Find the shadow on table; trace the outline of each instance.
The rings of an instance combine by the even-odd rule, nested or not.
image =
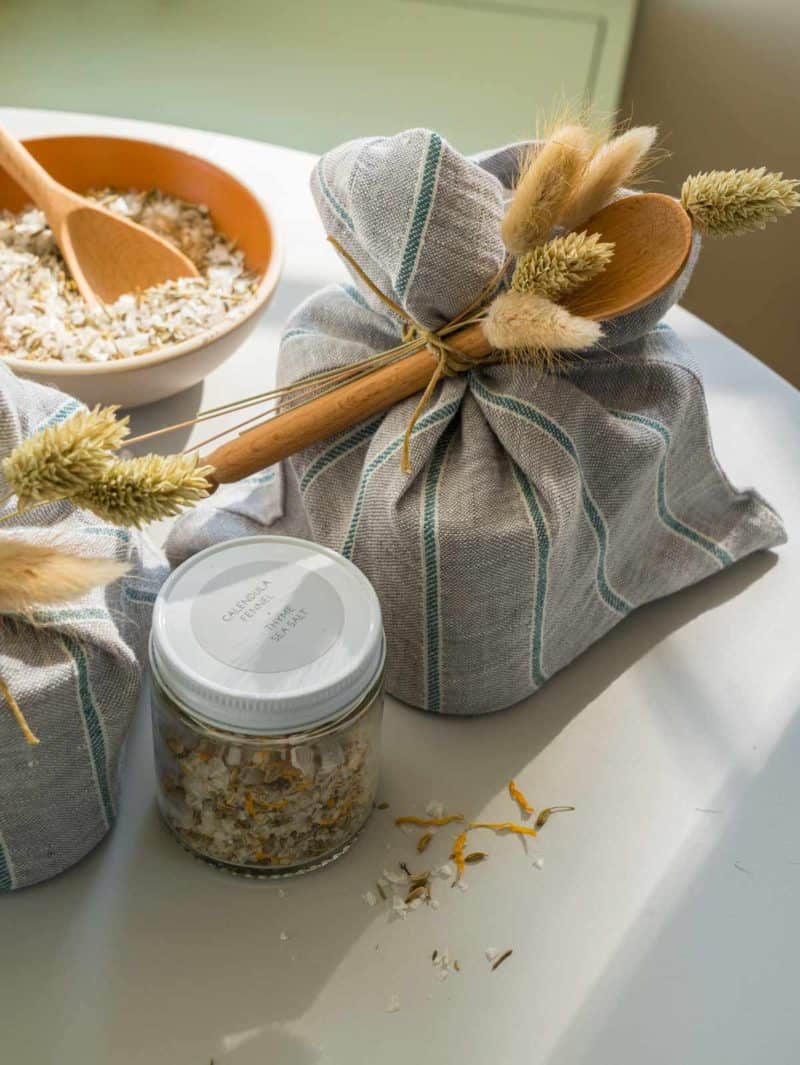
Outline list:
[[[200,382],[180,393],[142,407],[122,412],[130,415],[131,436],[138,436],[171,424],[176,424],[193,419],[200,409],[203,399],[203,383]],[[133,445],[130,449],[131,453],[137,456],[152,452],[163,453],[178,453],[186,446],[193,427],[190,425]]]
[[[312,1065],[327,1058],[302,1031],[320,995],[334,995],[342,1025],[359,1025],[361,1013],[383,1010],[384,985],[341,988],[331,979],[339,968],[360,972],[388,917],[382,906],[371,910],[360,897],[382,868],[413,852],[414,839],[390,828],[401,798],[418,797],[419,813],[429,798],[470,805],[461,812],[471,818],[504,790],[508,778],[529,765],[581,711],[645,654],[685,623],[741,593],[775,564],[775,555],[761,553],[669,599],[638,610],[531,699],[509,710],[482,718],[446,718],[391,704],[386,715],[381,796],[393,802],[390,813],[374,816],[349,854],[324,870],[288,881],[258,882],[228,876],[192,859],[172,841],[155,808],[149,720],[141,713],[134,726],[129,764],[144,768],[126,777],[121,823],[106,843],[73,871],[52,884],[21,893],[16,916],[44,925],[38,937],[71,973],[67,991],[54,975],[53,1023],[63,1025],[62,1049],[77,1047],[85,1057],[73,1059],[127,1065],[166,1060],[176,1065],[207,1065],[210,1058],[238,1065]],[[27,987],[24,964],[20,974],[22,1002],[30,997],[33,1025],[37,1001],[49,1000],[47,987]],[[569,801],[569,795],[548,797],[548,801]],[[49,906],[48,892],[59,894]]]
[[[698,823],[625,936],[547,1061],[549,1065],[646,1062],[650,1065],[748,1065],[759,1060],[772,1065],[795,1065],[800,1059],[800,1026],[797,1015],[797,900],[800,893],[800,848],[797,835],[797,812],[800,807],[800,703],[762,770],[753,776],[741,772],[728,779],[709,807],[697,812]]]
[[[129,896],[117,910],[130,916],[133,926],[119,932],[126,949],[110,1000],[111,1008],[141,1019],[162,1007],[168,1012],[170,1029],[190,1037],[192,1046],[230,1049],[216,1056],[240,1065],[273,1060],[284,1065],[303,1065],[323,1059],[323,1055],[294,1030],[358,940],[387,915],[366,908],[359,894],[391,859],[386,854],[387,818],[373,818],[351,855],[321,872],[281,883],[262,884],[224,876],[197,863],[187,872],[187,858],[169,838],[150,799],[142,818],[136,852],[140,859],[122,889]],[[394,705],[386,714],[381,795],[391,800],[397,795],[419,795],[421,808],[432,797],[458,803],[470,796],[466,817],[476,816],[486,802],[503,792],[508,778],[527,765],[593,700],[651,649],[689,621],[744,591],[775,564],[775,555],[761,553],[673,597],[638,610],[531,699],[507,711],[480,718],[445,718]],[[356,1001],[341,1024],[357,1024],[360,1004]],[[413,723],[414,747],[399,740]],[[198,1013],[197,1000],[217,1005]],[[153,957],[159,957],[158,971],[152,972]],[[153,882],[163,884],[163,892],[153,891]]]
[[[689,622],[740,594],[771,570],[779,558],[772,552],[759,552],[681,592],[638,608],[530,698],[506,710],[478,717],[441,716],[404,708],[404,712],[418,715],[414,726],[430,735],[429,743],[442,735],[444,729],[459,733],[473,745],[480,736],[481,766],[470,767],[470,789],[479,803],[499,793],[517,770],[529,764],[574,718],[647,653]],[[435,791],[453,783],[453,794],[457,794],[459,783],[463,791],[463,765],[443,764]],[[391,774],[416,774],[414,765],[384,765]],[[421,794],[429,794],[434,782],[420,779]],[[727,742],[720,733],[719,743]]]

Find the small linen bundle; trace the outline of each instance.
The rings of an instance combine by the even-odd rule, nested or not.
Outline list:
[[[265,531],[292,532],[339,550],[362,569],[379,592],[387,636],[387,688],[396,698],[437,713],[474,714],[501,709],[531,694],[635,608],[700,580],[754,551],[775,546],[786,539],[780,518],[755,492],[733,490],[714,458],[701,379],[679,339],[660,320],[686,288],[700,246],[696,229],[687,263],[673,283],[643,307],[597,326],[525,294],[524,266],[512,280],[505,249],[517,255],[553,236],[552,211],[515,217],[511,190],[531,179],[530,162],[546,150],[557,156],[564,144],[518,145],[466,159],[433,132],[418,130],[350,142],[321,158],[311,187],[324,225],[353,265],[353,283],[328,287],[297,308],[282,338],[278,382],[283,386],[366,359],[405,340],[408,320],[434,332],[480,302],[493,278],[507,287],[490,312],[486,334],[501,348],[502,329],[519,325],[518,306],[543,309],[570,342],[550,346],[582,349],[579,356],[535,366],[528,361],[488,361],[438,382],[422,408],[416,396],[350,430],[303,451],[254,482],[221,490],[179,521],[167,546],[173,563],[219,539]],[[561,222],[571,228],[609,201],[596,177],[625,153],[603,153]],[[546,172],[538,204],[571,192],[562,166],[563,188]],[[633,132],[619,147],[637,157],[653,136]],[[365,277],[406,314],[405,321],[365,281]],[[619,185],[633,168],[622,166]],[[410,474],[399,460],[408,454]]]
[[[121,751],[137,704],[152,603],[165,570],[160,554],[146,547],[137,531],[112,527],[63,499],[16,514],[17,500],[0,473],[0,563],[5,571],[0,574],[0,892],[18,889],[52,877],[81,859],[105,836],[115,820]],[[21,442],[47,426],[63,424],[82,408],[75,400],[52,389],[19,380],[0,363],[0,464]],[[52,603],[31,608],[30,603]]]

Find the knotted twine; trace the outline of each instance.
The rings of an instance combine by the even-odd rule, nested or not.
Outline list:
[[[407,474],[411,473],[410,454],[410,443],[414,428],[441,380],[468,372],[477,366],[504,361],[504,354],[491,348],[485,355],[472,355],[456,347],[446,340],[450,333],[484,321],[489,303],[507,269],[507,259],[476,299],[449,321],[437,329],[428,329],[378,287],[355,260],[334,237],[328,236],[328,240],[340,255],[374,294],[393,312],[405,322],[402,332],[406,356],[428,347],[436,360],[435,369],[413,412],[405,430],[401,454],[401,470]]]

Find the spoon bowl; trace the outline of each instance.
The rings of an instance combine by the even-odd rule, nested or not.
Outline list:
[[[603,271],[564,300],[564,306],[574,314],[597,321],[609,320],[634,311],[652,300],[675,280],[685,265],[691,249],[692,235],[691,219],[676,199],[659,193],[645,193],[626,196],[605,207],[580,228],[614,244],[614,255]]]
[[[0,164],[23,189],[43,212],[74,281],[85,301],[92,307],[116,301],[121,295],[140,291],[170,280],[199,275],[196,266],[180,251],[161,237],[129,220],[117,216],[61,184],[0,123]]]
[[[102,302],[110,304],[126,293],[134,293],[182,277],[198,276],[198,270],[190,260],[171,244],[139,225],[104,208],[79,206],[66,213],[58,242],[78,288],[88,303]]]

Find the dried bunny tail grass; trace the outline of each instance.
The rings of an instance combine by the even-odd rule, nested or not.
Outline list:
[[[107,585],[123,575],[129,568],[127,563],[104,559],[84,557],[63,549],[56,544],[31,543],[12,536],[2,536],[0,540],[0,614],[29,614],[36,606],[60,604],[80,598],[96,587]]]
[[[556,302],[602,272],[613,257],[614,243],[600,241],[599,233],[590,235],[584,232],[566,234],[538,246],[519,258],[513,273],[511,284],[513,289],[519,292],[535,292]]]
[[[640,126],[634,127],[615,137],[598,149],[589,162],[564,209],[561,222],[568,229],[573,229],[584,222],[607,204],[621,187],[641,173],[656,139],[657,131],[656,127]]]
[[[681,191],[681,204],[690,216],[695,227],[702,232],[714,236],[740,235],[756,229],[762,229],[770,222],[800,206],[797,180],[784,179],[782,173],[767,172],[764,167],[753,169],[703,172],[686,178]]]
[[[593,347],[601,339],[602,329],[599,323],[573,315],[564,308],[532,292],[521,292],[511,289],[495,299],[489,309],[484,325],[485,336],[493,348],[517,353],[545,369],[555,369],[561,364],[555,353],[561,351],[581,351]]]
[[[1,468],[4,477],[19,500],[18,509],[23,511],[38,503],[63,499],[72,496],[99,475],[111,459],[113,453],[121,444],[128,431],[127,418],[116,419],[116,406],[103,407],[97,406],[91,411],[79,411],[62,423],[47,427],[22,442],[3,460]]]
[[[207,478],[214,468],[210,466],[198,466],[198,455],[169,456],[149,455],[132,459],[118,460],[108,465],[99,477],[73,498],[75,504],[114,524],[138,527],[145,523],[176,515],[184,506],[192,504],[208,495],[211,485]]]
[[[519,180],[501,225],[501,235],[506,248],[513,254],[524,253],[548,237],[559,219],[593,150],[594,143],[592,134],[583,125],[566,125],[557,129],[545,143],[531,148],[521,168]]]

